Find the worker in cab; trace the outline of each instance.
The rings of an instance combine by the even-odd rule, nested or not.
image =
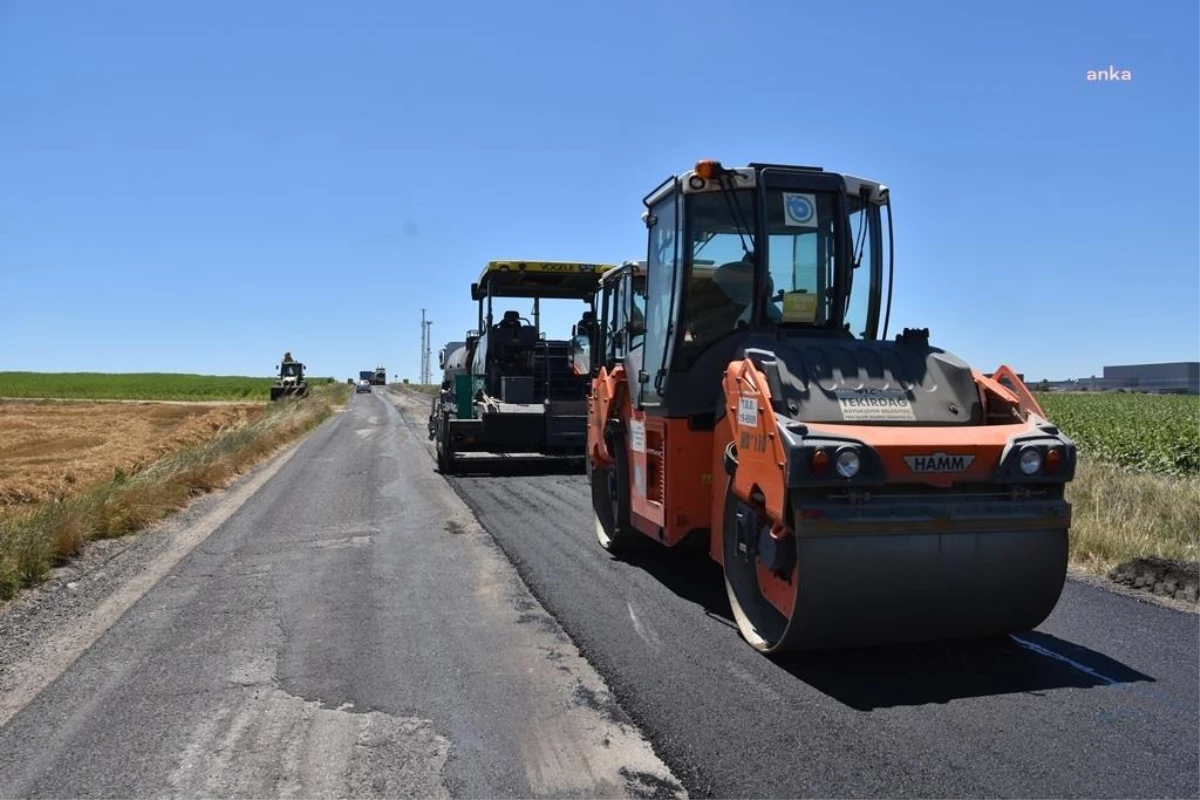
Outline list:
[[[588,310],[583,312],[580,320],[575,327],[575,336],[586,336],[590,341],[594,338],[596,327],[596,319],[594,311]]]
[[[742,260],[724,264],[715,271],[713,281],[732,302],[744,307],[734,322],[733,328],[737,329],[751,322],[753,311],[753,288],[755,267],[748,253]],[[767,302],[766,307],[766,319],[772,323],[781,322],[783,317],[780,309],[772,302]],[[766,291],[766,297],[771,298],[774,288],[773,279],[768,275]]]

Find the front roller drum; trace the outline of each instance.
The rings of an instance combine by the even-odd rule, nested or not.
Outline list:
[[[645,550],[650,543],[650,539],[632,526],[630,514],[628,464],[621,440],[610,442],[610,451],[614,453],[614,463],[610,466],[600,466],[593,463],[589,456],[585,459],[592,500],[595,533],[600,546],[614,555],[618,555]]]
[[[726,489],[723,526],[723,556],[727,592],[740,633],[752,647],[764,653],[831,649],[987,637],[1019,633],[1038,627],[1056,606],[1066,578],[1068,538],[1066,529],[970,531],[772,537],[752,508],[733,495],[731,482]]]

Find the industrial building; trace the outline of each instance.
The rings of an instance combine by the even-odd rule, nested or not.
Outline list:
[[[1127,391],[1151,393],[1169,393],[1200,394],[1200,362],[1170,362],[1144,364],[1103,366],[1103,377],[1095,377],[1048,382],[1050,390],[1079,391]]]
[[[1149,392],[1200,393],[1200,362],[1173,362],[1167,363],[1109,366],[1103,368],[1104,381],[1119,388]]]

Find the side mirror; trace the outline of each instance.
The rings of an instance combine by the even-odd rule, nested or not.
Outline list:
[[[645,330],[644,321],[639,319],[630,319],[626,325],[626,329],[631,337],[644,334]]]
[[[590,339],[585,335],[574,335],[572,351],[570,361],[573,374],[578,375],[587,375],[591,373],[590,360]]]

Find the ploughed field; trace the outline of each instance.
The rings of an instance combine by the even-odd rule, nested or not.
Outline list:
[[[246,425],[264,414],[265,404],[144,403],[54,402],[0,402],[0,514],[44,501],[69,496],[120,473],[133,474],[168,453],[208,441],[226,431]]]

